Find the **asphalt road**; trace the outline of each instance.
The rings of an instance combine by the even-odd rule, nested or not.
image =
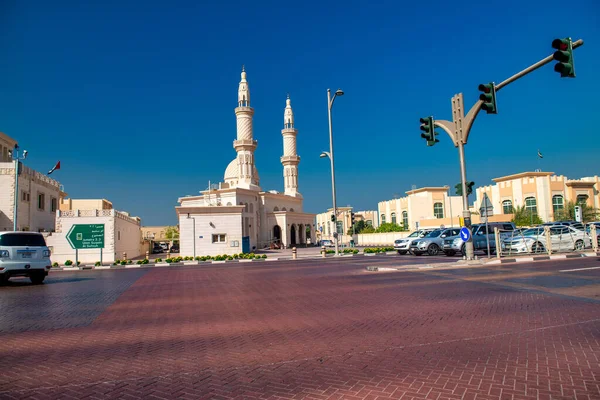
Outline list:
[[[397,257],[383,256],[336,259],[71,272],[51,272],[44,285],[32,285],[18,278],[0,289],[0,398],[226,399],[230,398],[285,399],[535,399],[554,398],[599,399],[600,395],[600,260],[591,258],[478,267],[367,272],[365,266],[395,267],[415,262],[433,263],[434,257]]]

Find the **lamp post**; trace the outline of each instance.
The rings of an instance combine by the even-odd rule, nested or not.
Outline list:
[[[21,155],[20,152],[19,147],[16,143],[12,151],[9,151],[9,155],[13,160],[15,164],[15,188],[14,197],[13,220],[13,231],[17,231],[17,219],[18,211],[19,191],[18,180],[19,172],[18,174],[19,166],[19,160],[25,160],[28,154],[27,150],[23,150]]]
[[[192,219],[193,221],[193,256],[195,260],[196,254],[195,237],[196,237],[195,232],[195,217],[190,217],[190,215],[188,212],[187,219]]]
[[[339,234],[337,231],[337,216],[336,193],[335,182],[334,159],[333,143],[332,128],[332,114],[331,112],[334,101],[336,97],[344,95],[344,92],[340,89],[338,89],[331,98],[331,90],[327,88],[328,110],[329,131],[329,135],[330,147],[329,152],[322,152],[320,158],[329,157],[331,166],[332,190],[333,211],[334,215],[335,231],[336,234],[334,238],[335,240],[335,256],[339,256],[339,247],[338,238]]]

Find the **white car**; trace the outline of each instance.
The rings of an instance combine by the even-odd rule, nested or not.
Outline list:
[[[591,247],[591,239],[585,232],[569,226],[554,225],[550,227],[550,236],[551,248],[553,252],[566,251],[580,251],[585,249]],[[502,246],[503,252],[516,253],[538,253],[546,251],[546,236],[543,227],[536,227],[523,231],[518,235],[504,240]]]
[[[0,283],[6,283],[11,277],[18,276],[28,276],[33,284],[39,284],[43,282],[48,273],[51,268],[50,251],[46,245],[43,235],[39,233],[6,231],[7,232],[0,232]]]

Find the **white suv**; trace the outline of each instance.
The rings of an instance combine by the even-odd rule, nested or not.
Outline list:
[[[46,245],[43,235],[39,233],[29,232],[20,232],[9,231],[5,232],[0,232],[0,283],[6,283],[10,277],[17,276],[28,276],[33,284],[39,284],[43,282],[48,273],[51,268],[50,251]]]

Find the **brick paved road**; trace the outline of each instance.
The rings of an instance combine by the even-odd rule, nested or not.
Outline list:
[[[240,266],[180,267],[111,271],[52,273],[44,286],[16,284],[0,288],[0,398],[226,399],[230,398],[291,399],[536,399],[557,398],[600,399],[600,303],[595,299],[600,292],[600,269],[563,273],[558,270],[600,266],[598,259],[588,259],[468,269],[427,270],[422,272],[365,272],[364,265],[391,263],[381,258],[253,264]]]

